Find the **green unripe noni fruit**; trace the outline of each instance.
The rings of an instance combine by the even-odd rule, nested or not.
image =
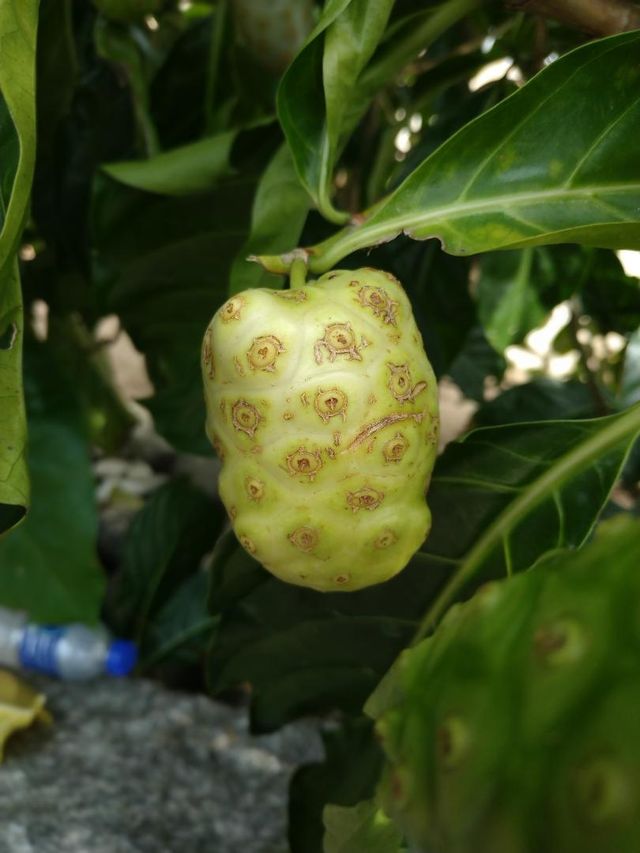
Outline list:
[[[165,0],[93,0],[94,6],[109,20],[126,23],[130,23],[140,20],[147,15],[152,15],[158,13],[163,7]]]
[[[384,808],[421,850],[438,853],[635,853],[640,850],[640,533],[637,520],[618,519],[603,526],[596,541],[571,557],[558,556],[513,579],[488,585],[467,603],[453,607],[433,636],[403,654],[369,703],[389,761],[379,793]]]
[[[438,436],[437,388],[409,302],[399,282],[386,273],[370,269],[329,272],[314,283],[291,290],[251,289],[231,298],[217,311],[204,336],[203,362],[208,434],[221,459],[220,493],[241,544],[272,573],[285,581],[319,590],[353,590],[387,580],[402,569],[427,536],[431,517],[424,498],[436,455]]]

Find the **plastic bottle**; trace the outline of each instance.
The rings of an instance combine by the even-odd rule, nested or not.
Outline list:
[[[135,644],[127,640],[113,639],[103,627],[92,628],[79,624],[59,626],[49,626],[30,623],[24,613],[0,608],[0,665],[35,670],[64,679],[73,680],[89,679],[101,675],[124,676],[130,673],[137,661],[137,650]]]

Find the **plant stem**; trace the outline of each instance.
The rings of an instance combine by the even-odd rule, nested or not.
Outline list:
[[[640,6],[628,0],[508,0],[507,6],[512,9],[540,15],[557,20],[569,26],[597,35],[604,36],[640,28]]]
[[[609,426],[600,430],[585,441],[570,449],[566,456],[544,473],[514,500],[477,541],[443,590],[432,605],[421,622],[413,642],[417,643],[433,629],[464,584],[472,578],[504,536],[512,530],[523,517],[580,472],[588,467],[591,462],[617,447],[624,441],[630,442],[640,431],[640,404],[636,404],[621,415],[611,416]]]
[[[307,264],[305,258],[297,257],[292,262],[289,273],[290,277],[290,285],[292,290],[298,289],[306,285]]]

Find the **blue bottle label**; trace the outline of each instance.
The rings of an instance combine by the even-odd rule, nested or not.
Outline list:
[[[26,625],[19,648],[19,657],[21,665],[25,668],[32,669],[55,676],[59,675],[56,659],[57,644],[65,633],[65,627],[52,627],[32,625]]]

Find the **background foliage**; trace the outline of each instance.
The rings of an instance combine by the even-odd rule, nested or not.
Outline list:
[[[637,512],[640,455],[640,287],[613,250],[640,248],[640,167],[634,140],[640,128],[640,34],[633,32],[592,40],[578,30],[479,0],[333,0],[305,5],[306,27],[294,37],[276,26],[254,39],[261,3],[158,2],[155,14],[118,22],[83,0],[27,0],[0,8],[0,535],[0,601],[46,621],[106,619],[114,629],[141,642],[142,668],[219,692],[250,682],[254,729],[270,730],[303,713],[332,713],[325,765],[299,771],[292,785],[292,849],[321,850],[323,806],[349,807],[373,795],[380,757],[360,708],[402,648],[419,632],[430,631],[450,602],[487,579],[527,569],[551,549],[581,547],[602,513]],[[253,286],[283,286],[287,250],[312,245],[310,270],[371,265],[391,271],[405,284],[436,373],[473,403],[473,432],[444,449],[429,493],[435,529],[404,572],[385,586],[348,594],[318,594],[285,585],[271,577],[234,542],[216,497],[193,482],[173,476],[141,507],[114,562],[98,546],[104,522],[97,509],[94,484],[95,461],[116,454],[132,455],[131,432],[137,417],[113,380],[98,322],[114,313],[143,356],[154,391],[140,402],[154,418],[155,428],[178,453],[208,456],[199,368],[200,339],[210,317],[228,294]],[[326,816],[335,850],[342,827],[372,851],[371,814],[364,805],[357,812],[335,809]],[[535,349],[536,331],[550,320],[546,350]],[[263,265],[246,263],[247,255],[263,255]]]

